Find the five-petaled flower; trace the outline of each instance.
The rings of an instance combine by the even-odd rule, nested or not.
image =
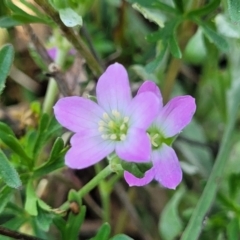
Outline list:
[[[132,99],[130,87],[127,73],[125,69],[121,64],[116,63],[109,66],[99,79],[96,88],[96,95],[98,104],[86,98],[74,96],[70,97],[66,97],[59,100],[54,107],[54,111],[57,121],[66,128],[75,133],[71,139],[71,147],[65,157],[65,164],[71,168],[78,169],[86,168],[98,162],[115,150],[117,155],[122,159],[131,162],[149,162],[151,157],[151,143],[148,135],[146,131],[156,117],[159,111],[160,103],[159,99],[152,91],[146,91],[136,96]]]
[[[147,131],[151,140],[152,149],[151,158],[153,166],[150,170],[146,171],[143,178],[138,178],[126,171],[124,173],[124,177],[127,182],[130,186],[142,186],[147,184],[154,179],[160,182],[162,186],[172,189],[175,189],[177,185],[181,182],[182,178],[182,171],[178,159],[174,150],[168,145],[169,139],[180,133],[183,128],[190,123],[191,120],[196,109],[195,99],[190,96],[182,96],[176,97],[171,100],[163,107],[162,101],[162,97],[159,89],[152,81],[147,81],[139,88],[137,96],[140,96],[146,92],[152,92],[156,94],[160,100],[160,111],[156,119],[151,125]]]

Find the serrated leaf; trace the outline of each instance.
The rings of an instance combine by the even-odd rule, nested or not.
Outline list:
[[[109,239],[110,231],[111,233],[111,228],[109,224],[110,223],[104,223],[99,229],[96,235],[96,237],[95,235],[92,239],[91,237],[91,240],[107,240]]]
[[[59,12],[60,18],[64,24],[65,26],[70,27],[74,27],[78,25],[82,26],[82,17],[76,13],[73,9],[69,8],[64,8],[66,9],[60,9]]]
[[[240,20],[240,1],[238,0],[228,0],[228,7],[229,15],[232,21],[235,21],[239,22]]]
[[[0,148],[0,178],[10,187],[15,188],[19,188],[21,185],[21,181],[17,172],[13,166],[11,165],[9,161],[5,155]]]
[[[182,187],[178,189],[162,211],[161,216],[159,223],[159,231],[161,235],[164,240],[174,240],[182,230],[183,226],[183,224],[178,214],[178,206],[181,199],[185,193],[185,189]]]
[[[5,86],[5,82],[8,75],[10,71],[11,67],[14,57],[14,50],[12,45],[8,44],[2,47],[0,51],[0,94],[1,94]]]

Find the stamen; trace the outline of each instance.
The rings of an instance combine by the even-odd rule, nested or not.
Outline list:
[[[125,116],[123,120],[124,123],[127,123],[129,121],[129,117],[127,117]]]
[[[116,110],[112,110],[112,113],[114,117],[118,118],[122,115]]]
[[[126,135],[125,134],[121,134],[120,137],[121,142],[122,141],[126,139]]]
[[[101,125],[98,129],[99,132],[102,132],[104,129],[103,125],[102,127]]]
[[[155,134],[151,139],[151,142],[154,147],[158,147],[158,145],[155,141],[155,139],[159,137],[159,134]]]
[[[108,114],[107,113],[103,113],[103,117],[105,120],[109,120],[110,118]]]
[[[99,126],[105,126],[105,122],[101,120],[100,122],[99,120],[99,124],[98,122]]]
[[[120,130],[124,130],[126,127],[127,126],[123,123],[120,127]]]
[[[105,140],[109,138],[109,136],[105,134],[101,135],[101,137]]]
[[[110,139],[112,140],[116,140],[117,139],[117,135],[116,134],[112,134],[111,136],[110,134]]]

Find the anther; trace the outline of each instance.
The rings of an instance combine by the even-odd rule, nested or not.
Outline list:
[[[109,136],[105,134],[101,135],[101,137],[105,140],[109,138]]]
[[[102,127],[101,125],[98,129],[99,132],[102,132],[104,129],[103,125]]]
[[[99,126],[104,126],[105,124],[105,122],[103,121],[99,121],[98,125],[99,123]]]
[[[119,118],[121,116],[119,112],[116,110],[112,110],[112,115],[117,118]]]
[[[117,139],[117,135],[116,134],[112,134],[111,136],[110,134],[110,139],[112,140],[116,140]]]
[[[107,120],[111,119],[110,118],[107,113],[103,113],[103,118]]]
[[[125,134],[121,134],[120,137],[121,142],[122,141],[126,139],[126,135]]]
[[[124,117],[123,122],[126,123],[129,121],[129,117]]]
[[[123,123],[120,127],[120,130],[124,130],[126,127],[127,126]]]
[[[155,139],[159,137],[159,134],[155,134],[151,139],[151,142],[154,147],[158,147],[158,145],[155,141]]]

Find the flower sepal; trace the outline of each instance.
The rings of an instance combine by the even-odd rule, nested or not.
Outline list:
[[[135,176],[139,178],[143,178],[145,174],[145,172],[152,168],[153,165],[152,162],[142,163],[136,163],[124,161],[121,161],[120,163],[122,167],[125,171],[129,172]]]
[[[178,135],[176,135],[174,136],[169,138],[165,138],[163,142],[169,146],[172,146],[173,142],[177,139]]]

